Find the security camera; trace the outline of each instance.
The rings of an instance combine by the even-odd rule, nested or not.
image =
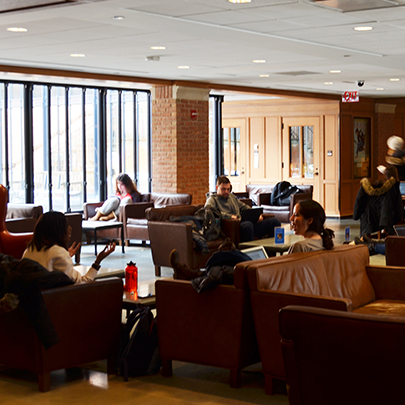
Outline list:
[[[358,80],[357,83],[358,86],[361,87],[364,85],[365,81],[363,80]]]

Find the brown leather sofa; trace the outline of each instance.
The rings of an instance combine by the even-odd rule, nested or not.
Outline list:
[[[287,380],[289,400],[289,405],[356,405],[361,404],[374,405],[402,403],[404,398],[403,385],[405,377],[404,365],[405,351],[404,341],[405,335],[405,318],[376,315],[369,315],[298,306],[289,306],[280,310],[280,331],[282,339],[282,348]]]
[[[395,236],[388,236],[385,240],[385,244],[386,266],[400,266],[405,267],[405,237]]]
[[[240,269],[235,272],[234,279],[234,285],[219,285],[212,289],[198,294],[189,281],[175,280],[166,278],[157,280],[155,284],[156,290],[156,308],[159,315],[158,328],[159,351],[162,361],[162,375],[167,376],[172,376],[172,361],[176,360],[230,369],[230,386],[235,388],[241,386],[241,369],[250,365],[260,362],[251,309],[248,284],[244,269]]]
[[[181,205],[162,208],[148,208],[146,211],[146,218],[148,222],[148,228],[153,261],[155,266],[155,276],[161,276],[161,267],[171,267],[169,261],[169,255],[174,248],[179,252],[181,260],[190,268],[203,268],[211,255],[216,251],[223,240],[219,239],[208,243],[210,253],[204,254],[197,249],[192,237],[192,229],[190,224],[175,222],[170,222],[170,217],[193,216],[200,206],[186,205]],[[225,236],[230,238],[236,245],[239,240],[239,221],[222,219],[222,228]]]
[[[151,207],[160,208],[174,205],[191,204],[192,200],[192,195],[186,193],[182,194],[176,193],[155,193],[151,193],[141,194],[142,202],[130,203],[120,207],[120,212],[118,220],[124,224],[124,236],[127,246],[131,239],[137,240],[141,240],[143,243],[149,239],[147,220],[145,216],[146,209]],[[96,203],[85,203],[83,208],[85,221],[94,216],[98,207],[102,206],[103,202]],[[97,232],[98,237],[109,239],[120,239],[120,229],[111,229]],[[86,233],[88,244],[93,236],[93,231],[87,231]]]
[[[311,306],[350,312],[369,314],[386,314],[405,317],[405,270],[394,267],[385,267],[369,266],[368,248],[364,245],[341,245],[330,251],[322,251],[279,256],[274,258],[236,265],[236,267],[247,267],[249,283],[251,291],[251,301],[256,331],[265,379],[266,393],[272,393],[272,378],[285,379],[285,373],[281,350],[278,317],[279,310],[288,305],[296,305]]]
[[[266,214],[272,214],[281,222],[286,223],[290,222],[289,218],[291,217],[295,205],[298,201],[312,199],[313,193],[313,185],[295,185],[302,191],[291,196],[290,206],[275,206],[271,205],[271,194],[276,184],[270,185],[258,185],[248,184],[246,187],[246,192],[239,192],[234,194],[240,197],[249,198],[257,205],[263,207],[263,212]]]
[[[88,283],[45,290],[42,294],[52,321],[60,339],[58,343],[47,350],[42,346],[35,332],[23,310],[19,307],[14,311],[0,315],[0,363],[9,367],[33,371],[38,375],[39,391],[47,391],[50,387],[50,372],[58,369],[67,368],[103,359],[108,359],[108,372],[113,373],[114,359],[119,348],[122,306],[122,280],[115,278],[110,278]]]

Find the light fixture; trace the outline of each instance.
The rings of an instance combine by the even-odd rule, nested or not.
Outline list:
[[[369,31],[373,30],[373,27],[369,26],[358,26],[353,28],[355,29],[353,30],[358,31]]]
[[[72,57],[81,58],[85,57],[85,54],[77,53],[73,53],[69,55]]]
[[[341,70],[330,70],[330,73],[333,74],[337,74],[341,73]]]
[[[252,1],[250,0],[228,0],[230,3],[237,4],[249,3]]]
[[[333,85],[333,82],[324,82],[324,85]]]
[[[259,77],[264,78],[264,77],[268,77],[271,75],[267,74],[263,74],[259,75]]]
[[[112,18],[115,20],[122,20],[126,17],[119,15],[115,16]]]
[[[266,60],[261,60],[257,59],[259,60],[253,60],[253,63],[266,63]]]
[[[10,27],[6,29],[8,30],[6,31],[15,32],[27,32],[27,29],[22,27]]]
[[[184,65],[182,66],[178,66],[178,69],[188,69],[191,67]]]
[[[378,91],[382,91],[385,89],[383,88],[377,88],[374,90]]]
[[[389,80],[389,81],[394,82],[398,82],[401,80],[398,78],[392,78],[390,79]]]
[[[151,46],[150,49],[155,50],[164,50],[167,48],[164,46]]]

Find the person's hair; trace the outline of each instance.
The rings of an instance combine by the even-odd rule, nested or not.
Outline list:
[[[308,227],[307,231],[311,231],[316,233],[320,235],[323,241],[323,245],[326,250],[332,249],[334,245],[332,238],[334,238],[334,231],[330,229],[324,227],[326,217],[325,212],[322,206],[317,202],[313,200],[303,200],[296,203],[299,207],[299,213],[306,219],[312,218],[313,220],[311,224]]]
[[[388,166],[385,170],[384,174],[387,179],[390,179],[392,176],[397,182],[401,181],[399,179],[398,171],[396,167],[394,166]]]
[[[35,247],[39,251],[45,247],[45,251],[55,245],[57,245],[67,249],[68,229],[68,223],[64,214],[60,212],[51,211],[41,215],[35,226],[33,236],[28,246],[31,250]]]
[[[135,184],[131,178],[126,173],[122,173],[120,174],[119,174],[116,180],[116,191],[119,192],[118,183],[119,182],[121,182],[126,188],[129,194],[131,194],[131,195],[138,192],[137,188]]]
[[[230,182],[229,178],[223,175],[222,175],[217,178],[217,182],[216,183],[218,187],[221,184],[230,184]]]

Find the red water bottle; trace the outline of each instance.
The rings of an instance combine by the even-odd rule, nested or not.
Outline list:
[[[125,291],[133,292],[133,293],[137,294],[138,284],[138,269],[135,264],[131,261],[130,261],[125,269]]]

